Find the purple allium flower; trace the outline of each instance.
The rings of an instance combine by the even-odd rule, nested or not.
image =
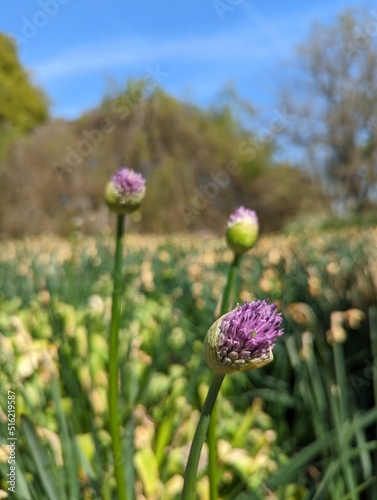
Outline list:
[[[126,167],[120,167],[112,178],[113,183],[115,187],[123,196],[136,195],[141,193],[145,191],[145,181],[141,174],[134,171]]]
[[[136,210],[140,205],[145,193],[145,181],[141,174],[134,171],[126,167],[121,167],[107,184],[105,192],[105,200],[110,209],[119,214],[124,214]]]
[[[284,333],[280,327],[282,320],[281,313],[277,313],[277,304],[269,304],[269,300],[255,300],[251,302],[247,302],[224,315],[215,322],[207,333],[205,353],[207,362],[211,368],[220,373],[230,373],[242,370],[248,370],[260,367],[273,360],[272,351],[275,340]]]
[[[254,224],[258,226],[259,224],[257,215],[255,211],[247,208],[243,206],[241,206],[235,210],[229,217],[228,224],[227,222],[227,227],[232,227],[234,224],[245,221],[250,221]]]
[[[233,212],[230,216],[227,224],[226,239],[229,247],[237,254],[242,254],[246,252],[254,246],[257,240],[259,231],[259,224],[256,212],[243,206],[241,206]]]

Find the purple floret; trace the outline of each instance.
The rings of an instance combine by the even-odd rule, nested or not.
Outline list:
[[[258,218],[256,212],[243,206],[241,206],[235,210],[230,216],[228,222],[228,227],[230,227],[235,224],[239,222],[250,220],[255,224],[258,225]]]
[[[137,195],[143,192],[145,188],[145,181],[141,174],[134,171],[126,167],[121,167],[112,178],[114,185],[119,192],[123,195]]]
[[[220,325],[220,330],[217,345],[217,359],[220,364],[229,365],[239,365],[240,367],[251,360],[267,355],[274,346],[275,340],[284,333],[280,327],[282,320],[281,314],[276,312],[277,308],[277,304],[270,304],[268,299],[263,301],[257,300],[250,302],[246,302],[241,306],[227,314],[223,318]]]

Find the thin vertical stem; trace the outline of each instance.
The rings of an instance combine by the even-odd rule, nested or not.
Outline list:
[[[211,414],[215,404],[217,396],[224,378],[224,374],[215,373],[213,378],[205,401],[202,410],[201,414],[191,447],[186,468],[182,496],[182,500],[192,500],[194,495],[198,465],[201,451],[208,427],[210,422]]]
[[[334,398],[333,412],[333,416],[338,439],[339,453],[341,464],[343,470],[345,481],[348,487],[351,499],[356,499],[356,495],[352,492],[356,489],[356,480],[354,470],[350,461],[347,457],[348,455],[345,443],[342,438],[342,429],[347,421],[349,414],[347,383],[347,378],[344,355],[343,345],[341,343],[334,342],[333,347],[336,381],[336,398]]]
[[[348,411],[348,401],[347,380],[347,376],[345,366],[345,361],[344,356],[343,345],[334,341],[333,346],[333,351],[335,368],[336,380],[339,390],[340,416],[343,423],[349,416]]]
[[[216,425],[217,417],[216,419],[217,410],[216,405],[213,409],[212,415],[210,419],[207,435],[208,449],[209,456],[208,457],[208,474],[209,478],[210,500],[218,500],[218,475],[217,452]],[[224,291],[221,304],[220,315],[226,314],[230,307],[230,300],[237,271],[240,263],[241,255],[237,254],[234,254],[234,258],[229,268],[227,280]]]
[[[354,491],[356,487],[356,483],[354,475],[354,471],[350,462],[349,455],[350,448],[348,442],[344,441],[343,432],[342,432],[344,424],[341,419],[341,412],[340,401],[339,386],[336,385],[328,388],[330,389],[329,394],[330,406],[335,433],[340,466],[342,470],[344,480],[342,486],[347,486],[350,500],[357,500]]]
[[[229,268],[227,282],[225,286],[224,293],[222,299],[220,314],[221,315],[225,314],[229,310],[230,306],[230,299],[236,275],[240,262],[242,255],[238,254],[234,254],[233,262],[231,264]]]
[[[123,255],[122,241],[124,230],[124,215],[118,215],[117,220],[116,246],[113,282],[112,311],[110,333],[109,377],[109,403],[110,425],[114,463],[114,467],[118,500],[127,500],[123,461],[123,454],[120,436],[118,412],[118,337],[120,318],[121,274],[122,266],[122,253]]]

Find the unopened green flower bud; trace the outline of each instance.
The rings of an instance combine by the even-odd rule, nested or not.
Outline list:
[[[145,194],[145,181],[141,174],[125,167],[121,167],[107,184],[105,190],[105,200],[110,209],[120,215],[132,212],[138,209]]]
[[[230,215],[227,226],[226,235],[226,239],[229,247],[237,254],[242,254],[246,252],[254,246],[258,238],[259,228],[258,218],[256,212],[241,206]]]
[[[219,318],[210,328],[205,339],[205,356],[207,363],[215,372],[225,374],[260,368],[273,360],[272,350],[275,340],[284,333],[280,327],[282,319],[281,314],[276,312],[277,308],[276,304],[270,304],[268,300],[255,300],[251,302],[247,302]]]

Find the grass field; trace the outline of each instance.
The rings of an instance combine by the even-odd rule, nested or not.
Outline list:
[[[351,229],[262,238],[255,249],[243,259],[233,303],[267,297],[278,303],[284,317],[285,335],[279,339],[274,350],[275,361],[264,368],[250,372],[239,372],[226,378],[218,404],[218,446],[222,499],[376,499],[377,456],[377,229]],[[113,464],[110,445],[107,393],[108,334],[111,308],[113,245],[111,241],[75,236],[69,241],[52,237],[0,242],[0,426],[2,439],[0,449],[0,498],[6,498],[9,449],[4,443],[7,435],[7,391],[16,392],[17,472],[17,493],[10,497],[22,499],[114,499]],[[115,277],[123,286],[122,328],[120,332],[121,400],[122,441],[126,459],[134,464],[127,467],[127,483],[135,485],[136,499],[179,499],[187,455],[211,374],[203,358],[203,338],[217,314],[231,254],[223,240],[207,237],[178,236],[170,238],[125,235],[124,275]],[[200,499],[207,498],[206,447],[201,458],[197,492]]]

